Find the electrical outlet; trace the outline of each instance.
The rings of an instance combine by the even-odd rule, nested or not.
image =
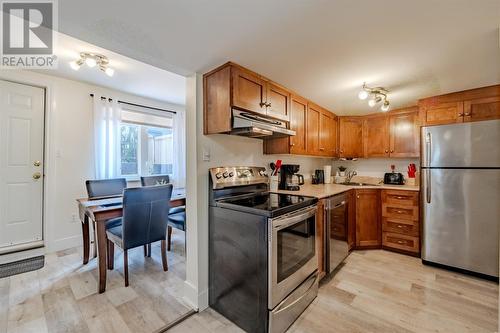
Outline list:
[[[208,161],[206,162],[210,161],[211,156],[210,155],[210,149],[206,147],[203,150],[203,155],[202,157],[203,161]]]

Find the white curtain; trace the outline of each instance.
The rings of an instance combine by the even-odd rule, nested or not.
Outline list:
[[[103,98],[95,93],[94,98],[94,107],[93,111],[94,123],[94,141],[95,179],[104,179],[115,178],[120,175],[120,128],[121,112],[120,107],[116,99],[111,100],[107,98]]]
[[[174,187],[179,188],[184,188],[186,181],[186,142],[185,119],[185,115],[184,111],[177,111],[173,118],[173,156],[174,160],[173,167],[173,183]]]

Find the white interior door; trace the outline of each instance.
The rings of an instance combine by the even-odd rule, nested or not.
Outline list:
[[[26,85],[0,80],[0,253],[8,251],[13,248],[28,248],[32,244],[38,244],[43,241],[43,224],[42,220],[43,202],[43,165],[44,119],[44,89]]]

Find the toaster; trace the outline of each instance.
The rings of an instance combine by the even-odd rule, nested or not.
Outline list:
[[[402,174],[401,173],[397,173],[391,172],[393,173],[385,173],[384,178],[384,184],[397,185],[404,185],[404,178]]]

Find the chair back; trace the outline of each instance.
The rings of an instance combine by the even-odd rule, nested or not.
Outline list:
[[[122,195],[124,190],[127,186],[126,178],[117,178],[115,179],[89,180],[86,181],[86,186],[88,197],[91,199],[101,197],[105,197],[118,196]]]
[[[168,175],[157,175],[153,176],[149,176],[141,177],[141,182],[142,186],[148,186],[165,185],[170,183],[170,180]]]
[[[124,250],[166,239],[166,235],[172,188],[172,184],[167,185],[133,188],[124,189],[123,202],[123,219],[122,223],[123,231],[122,237]]]

